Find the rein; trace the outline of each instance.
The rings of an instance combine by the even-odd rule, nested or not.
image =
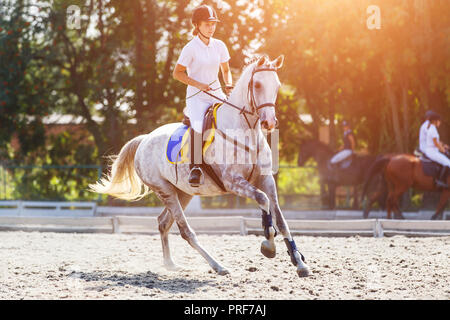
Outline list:
[[[259,120],[259,116],[252,127],[246,115],[253,115],[257,114],[257,111],[263,108],[268,107],[276,107],[275,103],[265,103],[257,106],[255,97],[254,93],[253,78],[255,73],[265,71],[270,71],[277,72],[277,68],[263,68],[257,69],[255,68],[252,72],[251,80],[249,81],[248,90],[248,95],[250,95],[250,101],[251,111],[246,110],[245,106],[241,108],[237,106],[206,91],[200,90],[212,97],[240,111],[240,112],[244,117],[250,129],[255,129],[256,125]]]

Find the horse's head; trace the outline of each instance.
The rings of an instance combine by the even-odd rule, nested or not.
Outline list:
[[[276,115],[275,104],[278,92],[281,85],[276,71],[283,65],[284,57],[282,54],[276,59],[271,62],[265,54],[258,61],[252,72],[251,78],[249,82],[249,102],[252,107],[256,111],[261,122],[261,126],[264,130],[271,131],[277,126],[278,122]]]

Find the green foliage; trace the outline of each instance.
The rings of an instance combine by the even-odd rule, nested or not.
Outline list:
[[[20,160],[44,143],[44,128],[41,117],[49,113],[51,103],[49,75],[45,71],[46,67],[39,64],[35,57],[48,54],[36,44],[38,35],[34,33],[35,29],[43,28],[39,22],[34,21],[26,12],[27,7],[25,1],[17,1],[13,7],[10,1],[0,1],[1,11],[5,13],[0,15],[0,148],[0,158],[7,159],[11,157],[7,151],[7,145],[14,135],[18,137],[21,147],[15,158]]]
[[[311,114],[314,123],[304,126],[312,136],[318,137],[318,128],[330,121],[330,143],[337,144],[340,134],[334,126],[333,121],[345,118],[350,121],[357,135],[360,149],[367,146],[371,153],[410,152],[417,146],[418,130],[426,110],[431,109],[438,111],[447,122],[440,130],[442,141],[448,141],[450,136],[449,68],[450,64],[447,33],[450,27],[448,19],[441,13],[450,10],[450,3],[445,1],[431,1],[397,2],[383,0],[372,3],[362,0],[325,1],[303,0],[281,1],[282,19],[267,38],[263,50],[274,56],[285,54],[285,66],[280,71],[280,79],[295,89],[294,101],[306,100],[306,111]],[[370,16],[366,11],[371,3],[380,7],[381,21],[380,29],[369,29],[365,23]],[[297,144],[297,141],[286,139],[285,144]],[[287,152],[283,155],[288,156],[292,148],[285,145]]]
[[[0,144],[0,160],[29,165],[66,165],[94,163],[106,168],[106,156],[117,153],[125,142],[136,135],[149,132],[162,124],[181,120],[186,88],[171,75],[181,49],[191,37],[190,17],[194,2],[187,0],[133,0],[64,0],[18,1],[0,0]],[[278,96],[277,106],[280,134],[280,156],[287,164],[295,161],[300,139],[311,136],[318,137],[320,129],[328,125],[332,147],[340,145],[340,131],[334,121],[350,120],[357,137],[358,147],[371,153],[410,152],[416,147],[419,126],[425,110],[432,109],[439,112],[445,121],[440,130],[442,140],[448,143],[450,135],[450,69],[448,33],[450,26],[445,12],[450,11],[450,2],[418,0],[413,3],[384,0],[377,1],[381,14],[381,29],[370,30],[366,27],[368,0],[303,0],[251,1],[232,0],[228,1],[203,1],[215,7],[221,21],[217,26],[215,37],[224,41],[229,49],[234,81],[238,77],[246,59],[256,53],[268,53],[273,60],[281,54],[285,55],[284,65],[278,72],[283,85]],[[81,191],[87,184],[85,178],[70,180],[69,175],[18,170],[16,191],[36,198],[40,193],[50,198],[88,196]],[[280,193],[316,193],[319,187],[313,172],[292,170],[290,175],[280,171],[279,182]],[[50,114],[69,114],[82,118],[82,123],[76,131],[50,133],[43,119]],[[78,6],[82,10],[78,27],[67,23],[74,16],[66,10],[72,5]],[[301,112],[311,114],[312,122],[307,124],[298,117]],[[71,172],[75,175],[97,176],[94,169],[89,173]],[[149,203],[158,203],[157,198],[150,198]],[[27,182],[29,190],[19,184]]]
[[[65,131],[58,134],[48,136],[48,145],[41,145],[34,153],[35,158],[30,165],[6,165],[3,169],[3,174],[0,187],[4,198],[19,198],[25,200],[96,200],[98,195],[91,193],[87,191],[87,185],[97,180],[101,171],[101,167],[83,165],[83,163],[95,163],[97,156],[94,145],[81,143],[87,136],[77,136]]]

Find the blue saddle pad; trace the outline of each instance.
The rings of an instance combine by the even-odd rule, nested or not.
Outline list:
[[[180,124],[180,125],[171,135],[167,144],[166,152],[167,160],[172,163],[178,163],[183,161],[184,159],[182,152],[182,148],[183,146],[182,144],[183,138],[187,132],[189,128],[189,126],[182,124]]]

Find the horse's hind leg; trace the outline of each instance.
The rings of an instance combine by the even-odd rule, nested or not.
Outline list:
[[[367,219],[371,210],[373,205],[377,200],[378,199],[373,196],[369,197],[367,197],[367,203],[365,208],[364,209],[363,215],[364,219]]]
[[[395,187],[395,191],[393,199],[393,208],[395,216],[398,219],[404,219],[404,217],[401,211],[400,206],[400,199],[403,194],[408,190],[408,186],[406,185],[401,185],[403,186],[398,185]]]
[[[162,244],[164,263],[165,267],[170,270],[177,270],[180,269],[176,266],[171,257],[169,244],[168,239],[168,235],[171,227],[174,221],[173,217],[170,213],[166,207],[163,211],[158,217],[159,228]],[[184,210],[189,203],[192,198],[192,196],[183,192],[183,191],[177,189],[178,199],[183,210]]]
[[[278,199],[275,182],[272,175],[268,176],[262,176],[260,184],[261,189],[266,193],[270,200],[270,210],[275,213],[276,224],[281,234],[283,235],[285,244],[286,244],[291,261],[297,268],[297,274],[301,277],[305,277],[311,275],[311,271],[305,262],[303,255],[298,250],[292,237],[288,226],[279,206]]]
[[[352,209],[356,210],[359,209],[358,190],[358,189],[355,185],[353,188],[353,193],[354,191],[353,196],[354,200],[353,201]]]
[[[178,194],[175,187],[168,182],[160,184],[158,187],[152,186],[152,190],[157,194],[160,199],[165,205],[173,219],[175,220],[178,226],[181,236],[195,249],[205,258],[210,265],[218,274],[223,275],[230,273],[216,261],[199,243],[196,235],[189,225],[184,214],[182,206],[180,202]]]
[[[398,197],[397,195],[392,193],[393,194],[389,194],[387,201],[387,219],[392,219],[392,212],[394,212],[394,216],[396,216],[398,211]]]

